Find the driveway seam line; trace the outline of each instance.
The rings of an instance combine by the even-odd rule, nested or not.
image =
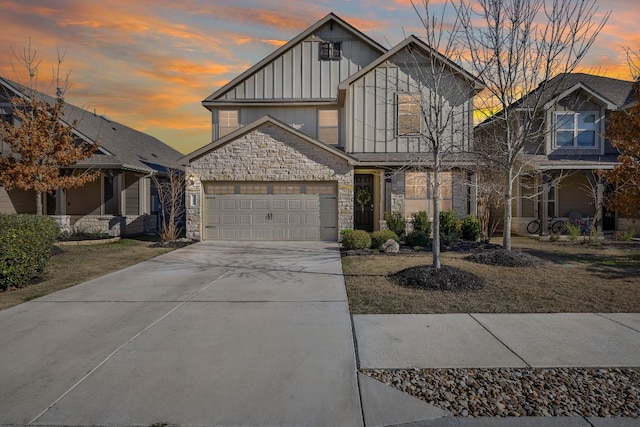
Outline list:
[[[527,368],[532,368],[532,365],[530,364],[523,358],[512,349],[512,348],[499,338],[487,327],[479,320],[470,313],[467,314],[474,320],[484,329],[500,343],[525,364]]]
[[[186,299],[162,316],[136,334],[115,350],[96,366],[93,368],[46,408],[33,419],[27,423],[32,426],[35,423],[51,409],[55,406],[87,379],[103,366],[114,356],[120,351],[147,331],[197,296],[229,273],[228,271],[227,271],[208,284],[190,297]]]
[[[634,331],[640,333],[640,330],[636,329],[633,327],[620,322],[616,320],[610,318],[604,315],[608,313],[592,313],[602,318],[610,321],[625,327]],[[612,313],[610,314],[614,314],[616,313]]]

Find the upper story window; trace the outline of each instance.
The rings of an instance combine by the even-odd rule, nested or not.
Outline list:
[[[405,93],[406,94],[398,94],[397,119],[397,135],[406,135],[419,134],[421,131],[421,125],[422,121],[421,110],[418,95]]]
[[[320,46],[320,60],[331,60],[340,59],[342,56],[342,42],[336,41],[329,42],[322,42]]]
[[[333,110],[318,110],[318,126],[317,139],[327,144],[334,145],[338,145],[338,110],[331,109]]]
[[[597,112],[590,111],[588,112],[555,112],[556,123],[555,136],[555,146],[561,148],[596,148]]]
[[[219,126],[218,138],[220,138],[231,133],[239,128],[239,119],[238,121],[239,114],[238,110],[218,110],[218,128]]]

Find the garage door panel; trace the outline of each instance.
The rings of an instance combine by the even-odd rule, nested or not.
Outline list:
[[[227,194],[206,196],[205,211],[203,216],[205,220],[205,239],[218,240],[222,239],[237,240],[317,240],[322,239],[335,241],[337,237],[337,201],[334,190],[335,184],[327,183],[315,183],[306,187],[318,192],[314,194],[302,194],[298,193],[286,194]],[[304,192],[305,185],[296,184],[300,192]],[[238,185],[231,182],[229,185]]]

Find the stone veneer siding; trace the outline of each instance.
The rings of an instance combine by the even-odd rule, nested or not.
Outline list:
[[[267,123],[241,137],[192,161],[186,169],[186,176],[191,178],[187,184],[187,237],[198,240],[203,238],[202,224],[203,220],[202,210],[204,195],[201,183],[208,181],[329,181],[337,183],[338,197],[338,230],[353,228],[354,197],[353,192],[353,166],[346,160],[310,143],[299,137],[284,130],[278,126]],[[196,204],[190,204],[195,194]]]
[[[157,215],[138,215],[122,216],[100,215],[53,215],[49,217],[54,219],[59,226],[61,231],[71,233],[89,233],[104,234],[113,237],[132,235],[147,233],[155,233],[157,230]]]

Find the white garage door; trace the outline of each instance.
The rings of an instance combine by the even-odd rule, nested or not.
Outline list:
[[[204,183],[205,193],[205,240],[337,240],[337,198],[335,194],[335,183],[221,183]]]

